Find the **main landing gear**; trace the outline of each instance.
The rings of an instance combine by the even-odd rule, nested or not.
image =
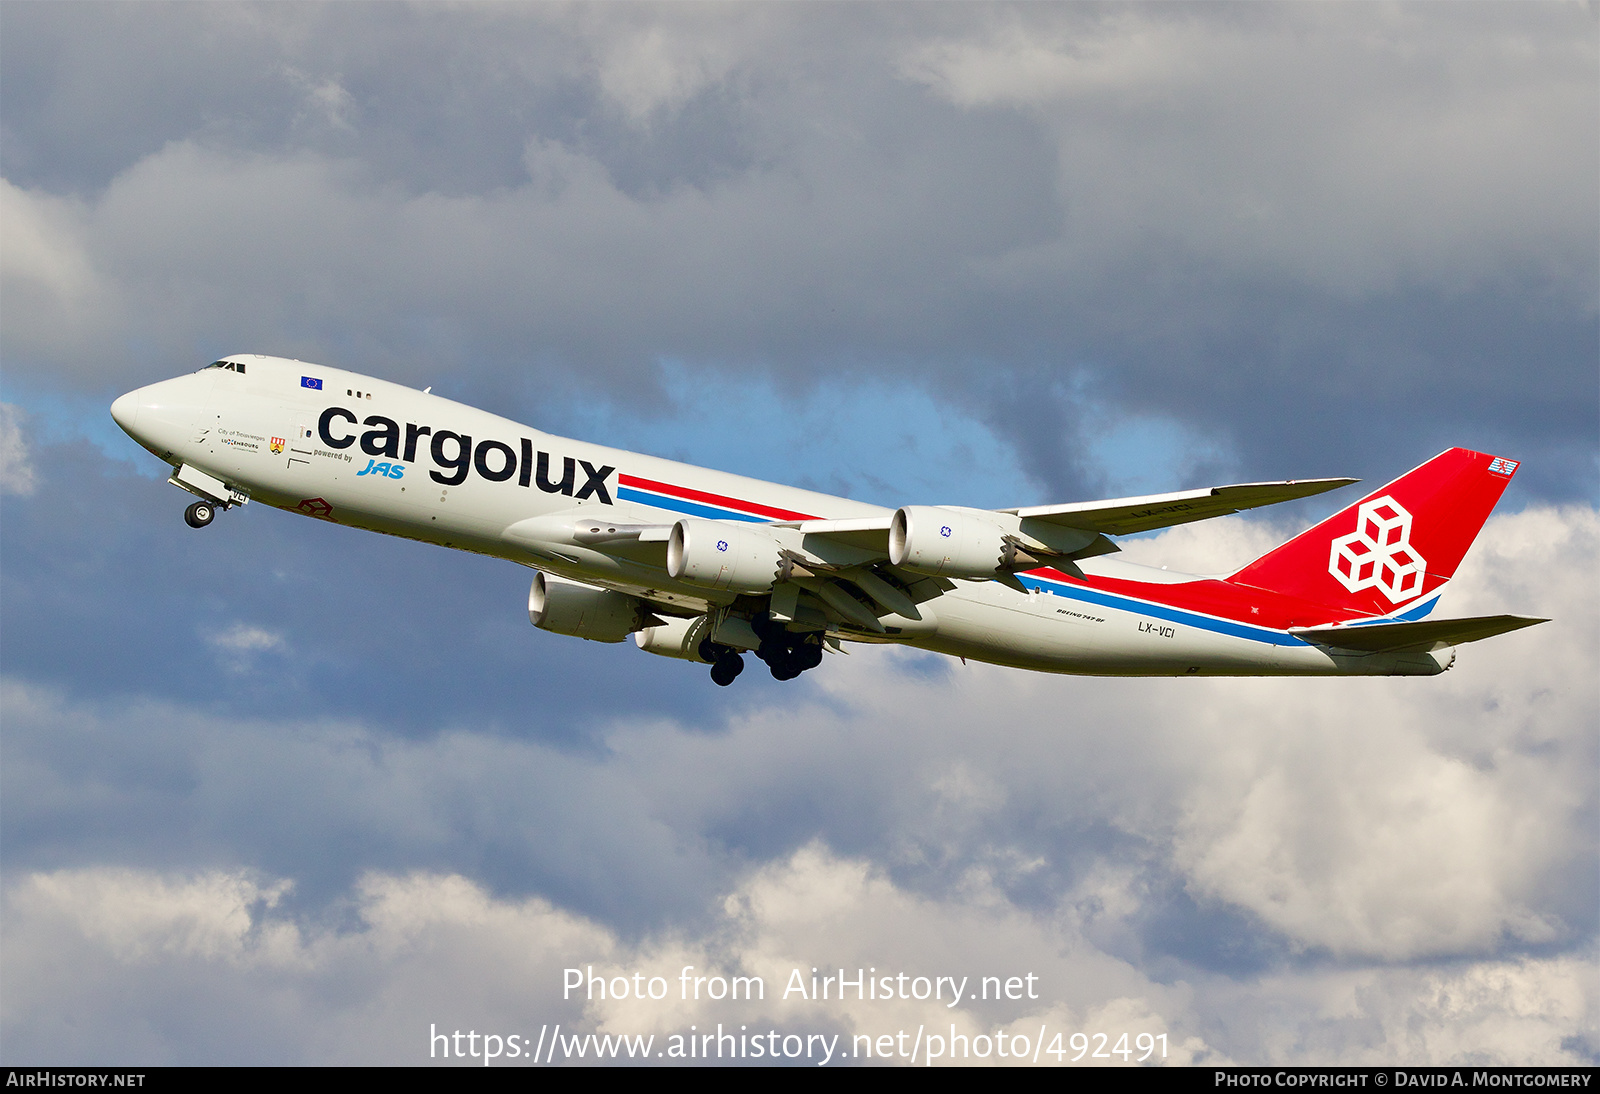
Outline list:
[[[215,514],[215,507],[208,501],[196,501],[185,510],[184,519],[189,526],[197,529],[206,527],[213,521]]]
[[[755,655],[767,664],[774,679],[784,681],[796,678],[806,670],[817,667],[824,657],[821,634],[797,634],[768,619],[758,618],[752,621],[752,627],[761,641]]]
[[[761,641],[754,654],[769,667],[773,679],[784,681],[796,678],[806,670],[817,667],[823,659],[821,636],[817,634],[796,634],[766,619],[758,617],[750,622]],[[701,659],[712,664],[711,677],[719,686],[728,686],[745,669],[741,653],[733,647],[714,642],[708,638],[698,648]]]
[[[819,640],[803,640],[793,645],[780,642],[764,642],[756,651],[757,656],[767,664],[774,679],[784,681],[796,678],[806,670],[817,667],[823,659],[823,648]]]

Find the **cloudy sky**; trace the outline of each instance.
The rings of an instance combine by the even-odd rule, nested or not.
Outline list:
[[[1596,1062],[1600,1055],[1597,757],[1600,551],[1600,76],[1595,9],[1576,5],[787,6],[9,5],[0,6],[0,902],[0,1053],[7,1063],[424,1062],[430,1026],[538,1038],[541,1029],[668,1036],[721,1023],[789,1034],[1165,1034],[1169,1062]],[[905,652],[859,650],[785,685],[752,671],[724,691],[693,666],[535,631],[525,623],[526,570],[250,507],[196,534],[180,521],[185,498],[107,416],[112,397],[231,352],[282,354],[425,386],[548,430],[880,502],[1007,506],[1272,478],[1347,475],[1383,481],[1455,444],[1524,462],[1444,603],[1450,614],[1549,614],[1553,623],[1465,648],[1449,675],[1430,680],[1134,681],[1043,677]],[[966,1002],[779,999],[791,969],[1037,978],[1036,999]],[[1241,564],[1332,508],[1315,502],[1127,542],[1128,556],[1206,572]],[[665,1001],[563,999],[564,968],[673,977]],[[682,966],[767,980],[766,1003],[676,1000]]]

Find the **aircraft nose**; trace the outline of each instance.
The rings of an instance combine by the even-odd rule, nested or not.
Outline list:
[[[131,392],[121,396],[114,401],[110,409],[111,416],[122,429],[131,435],[135,426],[140,405],[136,392]]]

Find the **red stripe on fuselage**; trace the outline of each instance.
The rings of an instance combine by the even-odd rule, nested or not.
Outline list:
[[[819,519],[814,516],[737,499],[713,493],[663,483],[627,474],[621,474],[618,481],[621,486],[630,486],[684,499],[730,508],[776,520],[804,520]]]
[[[1295,626],[1311,626],[1369,617],[1367,613],[1323,605],[1295,597],[1216,579],[1203,579],[1175,584],[1153,583],[1091,575],[1084,581],[1051,567],[1028,571],[1033,576],[1247,624],[1280,630]]]

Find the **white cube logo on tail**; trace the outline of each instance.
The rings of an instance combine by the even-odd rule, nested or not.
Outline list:
[[[1420,595],[1427,562],[1410,546],[1411,514],[1386,495],[1360,505],[1356,532],[1333,539],[1329,571],[1351,593],[1377,586],[1392,603],[1397,604]]]

